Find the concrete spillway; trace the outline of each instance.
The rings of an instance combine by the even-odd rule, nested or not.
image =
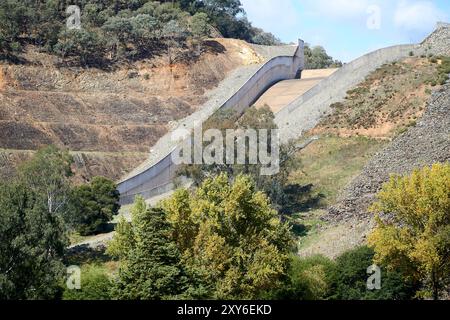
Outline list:
[[[313,70],[304,70],[304,44],[302,40],[292,54],[278,56],[274,55],[263,65],[250,76],[243,79],[238,77],[233,81],[242,81],[241,86],[235,93],[222,99],[213,99],[206,107],[182,121],[178,127],[189,131],[194,128],[195,123],[206,121],[214,112],[220,109],[232,108],[238,111],[242,111],[249,106],[254,105],[261,107],[267,104],[276,115],[274,120],[280,131],[281,143],[285,143],[302,135],[302,133],[314,127],[323,115],[330,111],[330,105],[343,99],[348,90],[363,80],[368,74],[384,64],[399,60],[409,56],[426,54],[443,55],[448,53],[450,37],[450,24],[439,24],[436,30],[426,39],[422,43],[396,46],[380,49],[365,55],[345,65],[339,69]],[[165,136],[155,145],[154,150],[147,161],[120,182],[118,186],[122,203],[131,203],[136,195],[141,194],[147,199],[166,193],[174,188],[174,178],[177,167],[173,163],[170,155],[177,150],[179,141],[172,141],[170,133]],[[301,73],[301,79],[296,79]]]
[[[178,152],[181,144],[189,138],[192,131],[204,122],[218,110],[233,109],[238,112],[242,112],[254,103],[269,88],[280,81],[297,78],[304,68],[304,42],[300,40],[298,46],[290,46],[291,51],[285,55],[284,51],[281,55],[272,55],[270,51],[266,53],[269,59],[249,76],[235,78],[235,81],[240,83],[240,88],[231,92],[225,88],[223,94],[216,99],[209,100],[204,107],[180,122],[176,128],[161,138],[152,150],[148,160],[118,183],[118,190],[121,195],[121,204],[127,204],[133,202],[136,195],[141,195],[147,199],[166,193],[175,187],[174,180],[178,166],[172,162],[172,156]],[[174,137],[173,132],[182,133],[182,135],[178,134]]]
[[[294,101],[299,97],[323,80],[327,78],[337,71],[337,67],[332,69],[304,70],[301,75],[301,79],[297,79],[281,81],[270,88],[261,96],[255,104],[258,109],[266,105],[269,106],[273,113],[276,113]]]

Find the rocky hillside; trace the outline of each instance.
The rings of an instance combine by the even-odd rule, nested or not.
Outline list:
[[[373,202],[375,194],[379,191],[383,183],[388,181],[391,174],[409,174],[416,168],[435,163],[450,161],[450,83],[445,85],[433,94],[427,105],[425,113],[419,122],[405,133],[401,135],[379,153],[366,165],[361,174],[348,185],[337,204],[329,210],[328,218],[337,221],[356,217],[364,219],[368,217],[367,208],[369,204]]]
[[[314,190],[325,198],[320,201],[325,204],[299,216],[299,222],[308,227],[307,236],[300,240],[300,255],[323,254],[333,258],[345,251],[365,242],[367,234],[372,230],[373,225],[372,214],[367,211],[384,182],[387,182],[391,174],[409,174],[413,169],[439,162],[450,161],[450,81],[440,86],[435,79],[444,79],[442,74],[448,59],[415,57],[393,64],[385,65],[368,76],[366,80],[349,92],[345,100],[333,106],[332,110],[310,134],[320,135],[321,139],[302,153],[313,152],[312,161],[308,162],[308,155],[300,154],[299,158],[303,168],[293,176],[300,183],[311,181],[314,185]]]
[[[427,37],[422,43],[422,45],[428,53],[433,53],[431,54],[437,55],[450,56],[450,46],[448,45],[450,42],[450,23],[444,23],[440,22],[437,26],[437,30]]]
[[[21,57],[22,64],[0,64],[0,174],[5,177],[11,174],[14,167],[41,146],[52,144],[65,148],[76,154],[78,178],[84,181],[95,175],[103,175],[113,179],[118,179],[145,159],[150,149],[171,127],[174,122],[184,118],[199,108],[207,99],[207,93],[221,82],[229,72],[241,66],[261,63],[264,58],[243,41],[228,39],[206,41],[204,52],[200,57],[186,59],[170,64],[166,56],[162,56],[109,70],[72,68],[60,66],[58,58],[39,52],[31,46]]]

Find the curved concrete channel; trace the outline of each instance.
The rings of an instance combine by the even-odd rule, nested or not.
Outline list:
[[[384,64],[396,61],[412,55],[416,56],[430,53],[439,54],[439,49],[434,50],[427,40],[443,33],[447,36],[450,29],[450,25],[438,25],[437,29],[422,44],[402,45],[380,49],[365,55],[345,65],[341,69],[304,70],[304,59],[303,40],[291,56],[274,56],[258,69],[254,71],[232,95],[222,100],[218,99],[210,101],[208,105],[184,120],[176,129],[185,129],[191,132],[199,122],[203,123],[216,111],[222,108],[232,108],[241,111],[252,105],[259,107],[267,104],[276,115],[274,120],[278,126],[282,143],[300,137],[302,133],[314,127],[323,115],[330,111],[330,105],[343,99],[347,91],[360,82],[369,74]],[[148,199],[170,192],[175,187],[174,182],[176,167],[172,162],[171,157],[185,137],[178,141],[171,141],[172,133],[168,133],[155,145],[154,150],[147,161],[135,170],[118,184],[122,204],[128,204],[133,202],[136,195],[140,194]]]
[[[172,154],[177,151],[180,144],[189,138],[190,132],[207,120],[218,110],[231,108],[242,113],[247,107],[255,103],[259,97],[273,85],[283,80],[298,78],[304,67],[304,42],[299,39],[299,46],[294,46],[291,55],[272,56],[270,51],[266,53],[271,58],[245,79],[235,79],[242,82],[241,86],[228,96],[222,96],[209,102],[201,109],[185,119],[173,130],[160,139],[153,149],[154,152],[150,155],[149,159],[121,181],[118,185],[118,189],[121,195],[121,204],[127,204],[132,203],[136,195],[141,195],[147,199],[166,193],[174,188],[174,180],[177,168],[172,159]],[[171,138],[173,133],[181,130],[187,133],[175,141]],[[263,50],[260,46],[257,50]],[[233,75],[229,78],[233,79]]]
[[[286,106],[295,101],[299,97],[311,89],[323,80],[327,78],[337,71],[337,67],[332,69],[303,70],[300,79],[285,80],[279,82],[271,87],[254,103],[255,107],[260,108],[266,105],[270,108],[273,113],[277,113]]]

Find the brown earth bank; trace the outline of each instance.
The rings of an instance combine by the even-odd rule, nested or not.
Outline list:
[[[94,68],[87,69],[64,66],[58,58],[38,51],[33,47],[28,47],[21,57],[22,64],[0,63],[0,149],[3,155],[3,163],[0,167],[2,176],[10,176],[16,166],[29,156],[32,151],[51,144],[83,155],[82,165],[77,171],[77,180],[89,180],[92,176],[101,175],[116,179],[128,172],[144,160],[151,147],[178,121],[193,113],[207,100],[207,93],[221,82],[229,72],[240,66],[263,62],[263,58],[254,51],[252,47],[243,41],[230,39],[212,39],[204,42],[201,54],[170,63],[168,56],[160,56],[130,64],[122,65],[108,71]]]
[[[437,77],[437,69],[439,61],[433,62],[427,58],[419,58],[415,57],[384,65],[369,75],[363,82],[353,89],[347,92],[347,96],[344,101],[332,105],[333,112],[322,119],[319,125],[313,130],[311,134],[332,133],[345,137],[356,136],[365,136],[380,139],[390,139],[398,133],[415,124],[424,112],[426,103],[433,88],[431,84]]]

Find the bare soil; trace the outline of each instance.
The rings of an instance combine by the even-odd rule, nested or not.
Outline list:
[[[9,176],[15,167],[26,158],[23,153],[18,157],[15,152],[33,151],[50,144],[81,154],[91,153],[84,160],[82,168],[78,170],[78,180],[89,180],[92,176],[101,175],[115,179],[130,171],[145,159],[152,146],[170,129],[174,122],[181,120],[196,111],[208,99],[207,92],[215,88],[230,72],[240,66],[261,63],[263,59],[244,41],[229,39],[213,39],[206,41],[201,55],[171,63],[165,55],[121,66],[109,71],[92,68],[77,68],[61,65],[57,58],[38,51],[33,47],[28,47],[21,59],[27,62],[19,65],[0,63],[0,149],[8,150],[8,161],[0,170],[1,174]]]
[[[390,139],[400,132],[404,131],[409,127],[414,125],[423,114],[427,102],[431,94],[432,88],[431,81],[438,76],[437,63],[432,63],[428,58],[408,58],[398,62],[385,65],[374,72],[363,82],[354,89],[349,91],[344,101],[333,105],[333,111],[313,130],[312,134],[333,133],[343,137],[362,136],[380,139]]]

